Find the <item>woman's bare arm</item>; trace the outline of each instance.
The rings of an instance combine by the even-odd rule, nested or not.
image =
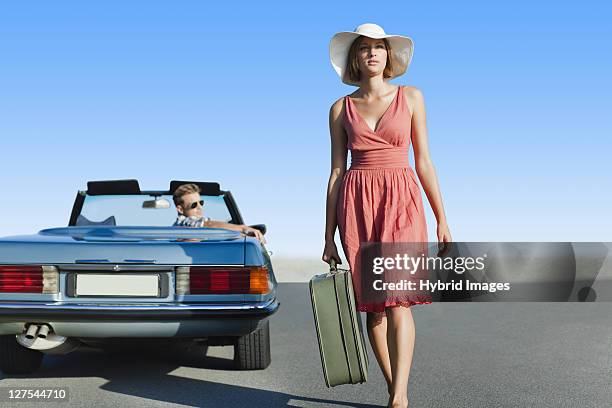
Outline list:
[[[437,220],[439,228],[442,225],[447,228],[447,221],[443,205],[435,169],[429,153],[425,106],[423,94],[417,87],[406,87],[406,93],[411,100],[411,106],[413,107],[412,122],[412,142],[415,160],[415,165],[416,171]]]
[[[325,239],[326,243],[330,243],[334,241],[335,232],[337,225],[336,208],[341,181],[346,171],[347,149],[347,140],[346,133],[342,125],[343,101],[342,97],[332,105],[329,115],[329,124],[331,143],[331,169],[327,189],[326,216]]]

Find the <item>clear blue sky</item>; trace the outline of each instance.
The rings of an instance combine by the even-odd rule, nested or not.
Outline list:
[[[425,97],[430,147],[454,241],[611,241],[612,182],[610,156],[612,149],[612,11],[607,2],[484,2],[329,2],[302,2],[102,1],[96,2],[32,1],[4,3],[0,9],[0,170],[2,186],[0,205],[0,235],[14,235],[66,224],[76,191],[95,179],[137,178],[146,189],[166,188],[170,179],[216,181],[233,192],[248,223],[267,223],[269,248],[277,254],[320,256],[323,247],[325,193],[330,163],[328,111],[334,100],[355,90],[340,82],[328,59],[328,42],[336,31],[350,31],[363,22],[380,23],[388,33],[410,35],[416,44],[412,65],[406,74],[392,82],[420,87]],[[430,240],[435,241],[436,223],[424,193]]]

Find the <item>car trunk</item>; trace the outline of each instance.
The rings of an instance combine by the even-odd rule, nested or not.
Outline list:
[[[240,232],[223,229],[209,228],[155,227],[140,227],[77,226],[42,230],[38,234],[0,238],[0,259],[2,264],[137,264],[173,265],[243,265],[245,261],[245,238]]]

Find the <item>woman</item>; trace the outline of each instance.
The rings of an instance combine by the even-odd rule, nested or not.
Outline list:
[[[341,263],[334,237],[337,225],[345,254],[352,272],[356,301],[358,310],[367,312],[367,329],[369,339],[388,386],[390,407],[408,407],[407,387],[414,346],[415,332],[410,305],[432,303],[427,299],[388,297],[383,301],[370,302],[362,296],[360,261],[360,242],[427,242],[427,229],[419,186],[408,160],[408,148],[412,139],[416,170],[437,219],[437,238],[440,243],[451,241],[434,167],[429,156],[423,96],[417,87],[392,85],[387,81],[404,73],[410,64],[414,45],[410,38],[397,35],[386,35],[383,29],[375,24],[362,24],[353,32],[340,32],[333,37],[330,44],[330,55],[334,68],[344,83],[360,87],[355,92],[337,100],[331,107],[329,121],[332,151],[332,166],[328,185],[325,242],[322,261]],[[347,149],[351,149],[351,167],[346,171]]]

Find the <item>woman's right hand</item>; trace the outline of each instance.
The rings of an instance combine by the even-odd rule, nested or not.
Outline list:
[[[339,255],[338,252],[335,242],[331,241],[333,242],[326,242],[323,253],[322,258],[323,261],[329,264],[331,263],[331,259],[335,259],[337,265],[342,263]]]

